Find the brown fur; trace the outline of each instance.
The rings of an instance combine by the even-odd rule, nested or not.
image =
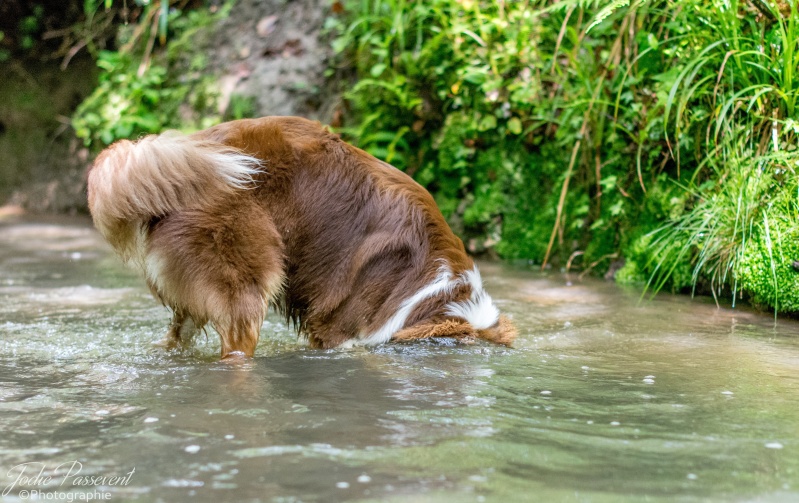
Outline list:
[[[400,342],[439,337],[448,337],[467,342],[480,338],[497,344],[510,346],[517,335],[517,331],[510,320],[504,316],[500,316],[498,323],[495,327],[484,329],[476,329],[467,322],[454,319],[445,319],[435,322],[415,324],[396,333],[391,339]]]
[[[189,136],[160,135],[146,138],[135,144],[123,141],[111,146],[97,160],[89,176],[89,204],[96,226],[123,258],[141,267],[154,294],[175,312],[166,345],[174,347],[209,322],[221,333],[223,357],[237,351],[252,356],[268,303],[273,303],[306,334],[313,347],[333,347],[384,328],[408,299],[438,278],[444,265],[458,279],[474,267],[460,240],[452,233],[428,192],[403,173],[344,142],[313,122],[288,116],[229,122]],[[444,336],[481,338],[510,345],[516,332],[504,316],[489,327],[477,330],[465,320],[446,312],[452,302],[466,302],[475,295],[469,282],[453,280],[452,287],[435,292],[414,306],[391,338],[402,340]]]

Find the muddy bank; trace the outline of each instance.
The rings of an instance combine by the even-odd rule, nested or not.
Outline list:
[[[319,0],[286,1],[282,0],[242,0],[236,4],[229,17],[214,27],[209,37],[210,60],[214,66],[214,72],[220,75],[219,81],[221,93],[220,108],[228,108],[232,96],[251,98],[256,116],[273,115],[296,115],[327,122],[334,97],[325,88],[324,72],[327,67],[330,48],[321,32],[325,19],[330,13],[330,2]]]

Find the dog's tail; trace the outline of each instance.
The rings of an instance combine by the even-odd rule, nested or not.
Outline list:
[[[125,258],[129,258],[125,250],[133,245],[135,227],[178,210],[208,203],[232,192],[253,186],[253,179],[260,171],[260,161],[226,145],[173,132],[152,135],[135,142],[123,140],[112,145],[99,155],[89,173],[88,180],[89,207],[97,228]]]
[[[496,325],[489,328],[477,330],[477,337],[493,343],[510,346],[516,338],[519,333],[513,323],[505,315],[500,315]]]

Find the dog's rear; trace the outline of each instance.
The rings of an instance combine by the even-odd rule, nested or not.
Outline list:
[[[263,173],[258,160],[220,143],[169,133],[147,137],[135,143],[122,140],[100,154],[89,174],[89,206],[96,226],[123,259],[141,269],[153,294],[175,312],[166,345],[173,346],[190,337],[210,320],[221,336],[223,357],[236,351],[252,355],[269,300],[279,293],[283,281],[281,240],[270,218],[250,196],[255,177]]]
[[[510,345],[516,331],[506,318],[499,316],[460,240],[450,230],[428,193],[403,173],[346,144],[310,121],[294,118],[267,118],[227,123],[187,137],[169,133],[135,142],[120,141],[101,154],[89,175],[89,204],[96,226],[123,259],[141,268],[153,293],[176,313],[166,343],[175,346],[209,321],[221,335],[223,358],[236,350],[252,356],[268,303],[273,302],[320,348],[355,343],[369,344],[434,337],[479,338]]]
[[[260,161],[216,142],[201,141],[172,132],[149,136],[135,143],[125,140],[117,142],[100,154],[89,173],[88,190],[89,207],[97,228],[112,245],[125,261],[136,258],[141,259],[136,233],[144,228],[143,224],[156,217],[160,217],[190,208],[201,207],[212,201],[221,201],[235,192],[249,187],[260,170]]]

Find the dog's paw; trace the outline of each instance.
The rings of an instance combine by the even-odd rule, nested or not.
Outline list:
[[[167,336],[162,339],[151,343],[151,347],[162,349],[166,351],[171,351],[175,350],[182,349],[182,347],[179,340],[173,337]]]
[[[220,361],[223,363],[234,364],[248,362],[252,360],[252,357],[247,355],[244,351],[232,351],[223,355]]]

